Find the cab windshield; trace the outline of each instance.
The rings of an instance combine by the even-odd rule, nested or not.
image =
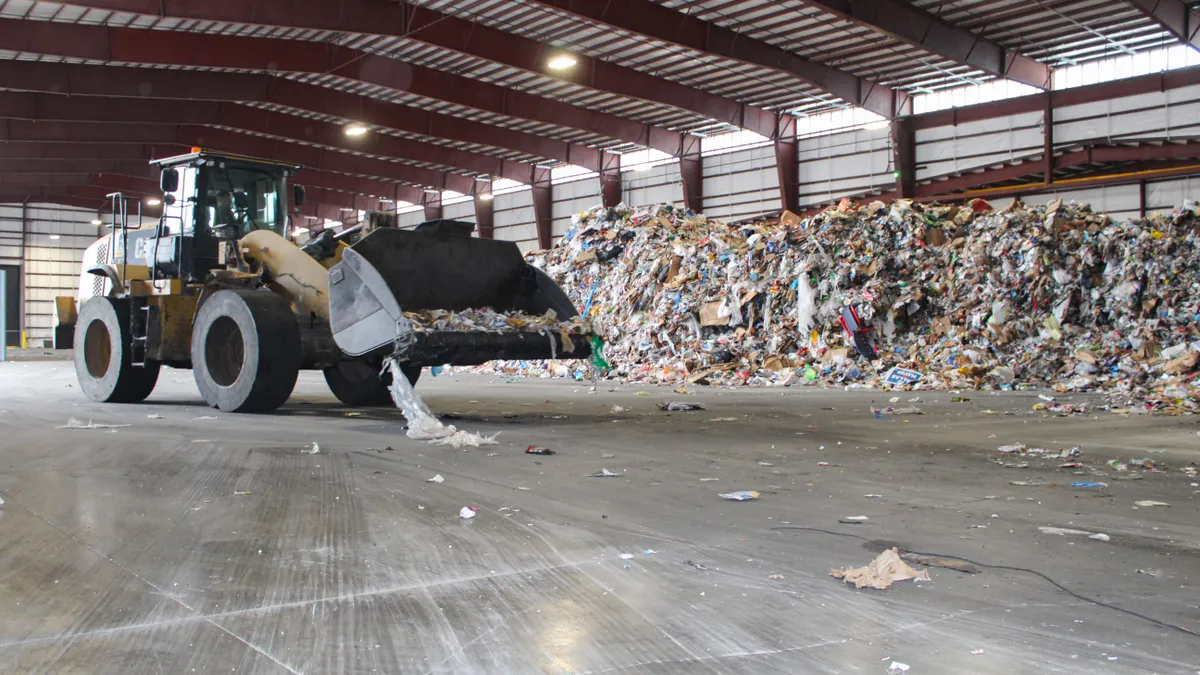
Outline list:
[[[284,221],[279,204],[282,178],[279,173],[217,161],[202,168],[200,172],[199,199],[202,214],[197,220],[202,222],[219,238],[240,238],[253,230],[267,229],[282,233]]]

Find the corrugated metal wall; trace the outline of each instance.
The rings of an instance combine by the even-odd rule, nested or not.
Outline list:
[[[896,185],[893,173],[890,134],[888,129],[869,130],[861,129],[824,136],[804,138],[799,141],[799,155],[800,205],[809,205],[837,199],[843,196],[875,189],[890,190]]]
[[[54,301],[55,296],[76,296],[83,250],[100,236],[99,228],[93,224],[94,212],[70,207],[35,204],[26,206],[8,204],[0,206],[0,265],[20,265],[23,296],[23,327],[31,346],[40,346],[53,339],[53,329],[56,324]],[[50,239],[55,234],[59,239]]]

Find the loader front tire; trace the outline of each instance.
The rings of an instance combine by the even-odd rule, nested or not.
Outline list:
[[[381,365],[377,366],[370,361],[362,360],[345,360],[324,370],[325,379],[331,391],[343,404],[353,407],[374,407],[394,405],[390,392],[391,374],[385,371],[380,377]],[[421,368],[413,366],[401,366],[410,383],[415,386],[421,374]]]
[[[294,389],[302,359],[302,348],[298,322],[287,301],[273,293],[262,291],[222,290],[203,301],[194,323],[191,348],[194,380],[208,405],[226,412],[259,413],[272,412],[286,401]]]
[[[79,314],[73,344],[73,359],[80,387],[90,400],[97,402],[131,403],[143,401],[154,389],[160,370],[160,363],[149,362],[144,366],[133,366],[131,357],[130,304],[127,299],[96,296],[85,302]]]

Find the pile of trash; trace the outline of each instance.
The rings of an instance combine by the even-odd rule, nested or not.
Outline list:
[[[573,228],[556,248],[527,256],[561,285],[606,343],[605,356],[619,378],[655,383],[889,385],[905,388],[1040,388],[1125,394],[1139,412],[1198,410],[1200,352],[1200,207],[1190,202],[1176,212],[1120,222],[1080,204],[1011,205],[997,211],[980,199],[966,205],[919,205],[906,200],[857,204],[847,201],[807,219],[788,212],[779,218],[730,225],[672,205],[598,208],[576,215]],[[571,364],[519,363],[509,373],[579,375]]]
[[[533,315],[516,311],[504,313],[497,312],[489,308],[473,308],[460,311],[434,310],[424,310],[412,312],[403,312],[415,331],[476,331],[491,332],[524,331],[533,332],[546,331],[582,335],[587,335],[592,333],[587,321],[582,317],[573,317],[565,320],[559,319],[553,311],[548,311],[542,315]]]

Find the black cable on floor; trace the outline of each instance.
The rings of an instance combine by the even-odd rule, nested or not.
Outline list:
[[[1164,628],[1170,629],[1200,638],[1200,633],[1185,627],[1148,616],[1132,610],[1082,595],[1071,590],[1047,575],[1034,569],[1012,566],[983,563],[958,556],[936,553],[902,550],[916,555],[929,556],[968,563],[984,568],[1028,573],[1044,580],[1061,591],[1079,600],[1131,616]],[[776,526],[768,529],[773,530],[795,530],[817,532],[835,536],[854,538],[866,542],[874,541],[856,534],[840,532],[813,527],[793,526]]]

